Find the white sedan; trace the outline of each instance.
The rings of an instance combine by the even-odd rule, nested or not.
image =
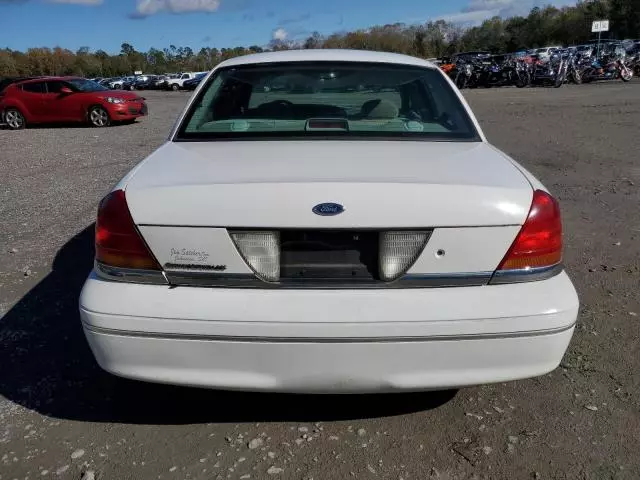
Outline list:
[[[96,226],[96,262],[79,299],[83,329],[99,365],[116,375],[148,381],[225,389],[321,393],[410,391],[449,388],[541,376],[557,367],[572,337],[578,310],[577,294],[562,266],[562,228],[558,203],[538,180],[508,156],[489,144],[463,97],[440,70],[425,60],[395,54],[332,50],[301,50],[243,56],[222,63],[201,82],[165,144],[135,167],[100,203]]]

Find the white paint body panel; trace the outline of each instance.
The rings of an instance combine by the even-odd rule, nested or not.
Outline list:
[[[493,272],[499,264],[520,229],[519,225],[498,227],[435,228],[423,252],[407,273],[411,275],[477,272]],[[140,230],[153,254],[164,268],[170,263],[176,269],[180,265],[199,265],[203,266],[226,265],[226,269],[218,274],[253,274],[239,253],[225,228],[205,228],[158,226],[141,226]],[[439,250],[444,250],[444,255],[437,255]],[[209,274],[216,275],[216,271]]]
[[[547,373],[558,365],[568,344],[578,311],[577,295],[565,273],[547,280],[523,284],[435,289],[389,290],[299,290],[219,289],[138,285],[106,281],[90,276],[80,298],[80,312],[90,345],[100,364],[107,370],[126,377],[162,382],[222,388],[318,392],[421,390],[509,380]],[[486,334],[509,335],[504,338],[478,339],[473,337]],[[255,340],[225,340],[225,337],[247,337]],[[280,343],[278,338],[299,339]]]
[[[463,143],[443,142],[272,141],[268,142],[202,142],[168,143],[159,149],[139,167],[126,186],[127,203],[136,224],[196,226],[291,228],[369,228],[514,225],[523,224],[532,200],[532,186],[515,166],[482,142]],[[344,204],[345,213],[334,217],[321,217],[310,214],[313,206],[324,201]]]
[[[515,380],[546,374],[557,367],[569,343],[573,332],[573,328],[563,332],[543,336],[496,339],[382,343],[347,343],[333,344],[302,342],[290,343],[229,342],[141,338],[86,332],[89,345],[102,368],[119,376],[153,382],[246,391],[272,391],[302,393],[373,393],[419,391],[451,388]]]
[[[433,274],[479,272],[493,272],[501,262],[520,229],[519,225],[499,227],[441,228],[435,228],[424,250],[412,267],[408,270],[407,274]],[[443,251],[445,255],[438,255],[439,250]]]
[[[195,265],[206,266],[225,265],[224,274],[254,274],[238,252],[225,228],[216,228],[170,227],[143,226],[139,228],[151,250],[161,266],[166,267],[170,264],[177,268],[181,265]]]

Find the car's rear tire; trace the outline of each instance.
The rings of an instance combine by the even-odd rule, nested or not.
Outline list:
[[[8,127],[12,130],[18,130],[26,128],[26,120],[23,114],[16,108],[11,107],[4,110],[4,120]]]
[[[174,84],[171,85],[171,89],[174,91],[178,91],[179,89],[179,85],[174,83]]]
[[[88,112],[88,118],[89,122],[93,127],[100,128],[106,127],[111,124],[111,120],[107,111],[101,106],[97,105],[90,108]]]

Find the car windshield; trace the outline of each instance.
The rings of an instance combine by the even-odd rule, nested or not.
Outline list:
[[[253,64],[219,69],[208,81],[190,108],[178,131],[177,140],[201,139],[288,138],[339,137],[353,138],[360,137],[389,139],[405,137],[418,139],[479,141],[478,134],[465,108],[443,74],[434,68],[359,62],[293,62],[289,63]]]
[[[546,48],[541,48],[536,50],[536,53],[543,53],[547,52],[548,49]]]
[[[104,91],[108,89],[101,85],[97,83],[90,80],[82,79],[72,79],[67,81],[80,91],[85,92]]]

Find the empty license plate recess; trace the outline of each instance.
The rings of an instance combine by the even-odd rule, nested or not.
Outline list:
[[[307,231],[285,230],[280,232],[281,251],[280,256],[280,279],[336,280],[369,281],[378,279],[378,243],[379,233],[374,231]]]

